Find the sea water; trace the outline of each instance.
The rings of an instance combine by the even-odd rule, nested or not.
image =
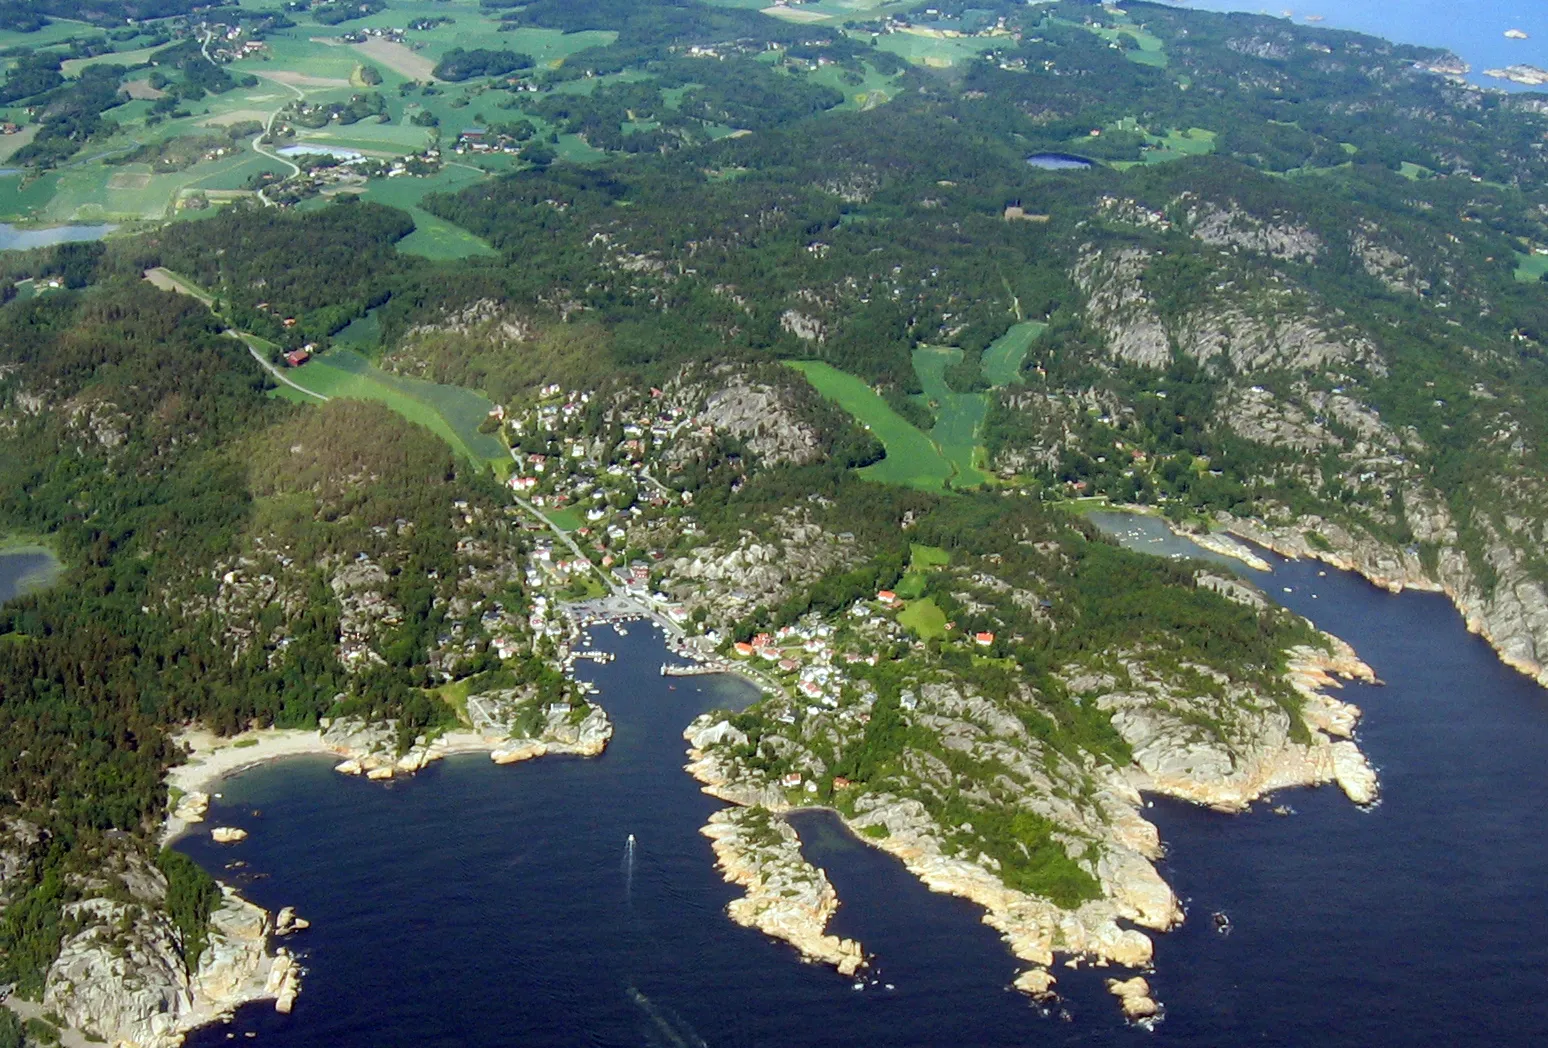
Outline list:
[[[1321,0],[1308,4],[1267,4],[1250,0],[1192,0],[1177,6],[1216,11],[1238,11],[1291,17],[1296,23],[1307,24],[1307,16],[1322,16],[1321,27],[1355,30],[1402,43],[1449,48],[1473,67],[1468,79],[1477,84],[1509,90],[1527,90],[1522,86],[1481,75],[1484,70],[1522,63],[1548,68],[1548,4],[1541,0],[1488,0],[1479,4],[1453,0]],[[1503,34],[1512,28],[1528,33],[1528,40],[1509,39]]]
[[[930,893],[895,860],[849,835],[832,815],[797,816],[807,856],[830,875],[842,903],[829,931],[859,939],[876,957],[863,989],[724,916],[735,890],[721,881],[700,828],[717,806],[683,771],[682,727],[715,698],[694,678],[661,678],[661,640],[641,625],[626,637],[598,634],[618,661],[584,666],[618,730],[600,759],[547,758],[503,768],[475,756],[453,759],[389,786],[336,775],[327,762],[302,760],[255,769],[224,784],[209,825],[243,825],[253,836],[230,848],[196,836],[179,845],[265,907],[294,904],[315,926],[289,941],[309,971],[293,1016],[259,1004],[189,1042],[207,1047],[247,1033],[285,1048],[423,1045],[891,1046],[964,1044],[1473,1046],[1548,1043],[1548,855],[1547,692],[1504,666],[1438,595],[1389,595],[1348,574],[1270,556],[1271,576],[1242,569],[1276,599],[1352,642],[1387,685],[1350,685],[1341,695],[1365,709],[1359,740],[1382,778],[1381,804],[1361,811],[1333,788],[1285,791],[1246,814],[1224,815],[1157,798],[1148,810],[1169,849],[1161,870],[1188,906],[1188,922],[1156,940],[1155,990],[1168,1015],[1152,1035],[1126,1027],[1101,982],[1116,971],[1055,968],[1066,1002],[1047,1016],[1007,985],[1020,967],[971,903]],[[1226,911],[1234,931],[1219,936],[1208,917]]]

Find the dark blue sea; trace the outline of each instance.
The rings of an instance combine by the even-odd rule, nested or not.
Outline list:
[[[618,729],[601,759],[548,758],[500,769],[482,758],[454,759],[388,787],[334,775],[326,761],[296,761],[254,770],[226,783],[211,819],[251,830],[248,841],[225,849],[195,837],[180,846],[266,907],[294,904],[315,926],[292,941],[310,972],[293,1016],[259,1005],[189,1041],[198,1048],[249,1035],[276,1048],[501,1045],[648,1045],[656,1048],[1067,1045],[1487,1046],[1548,1044],[1548,693],[1503,666],[1440,596],[1389,594],[1313,563],[1280,563],[1261,583],[1277,599],[1352,642],[1387,683],[1346,689],[1366,713],[1360,740],[1382,776],[1382,803],[1361,812],[1333,789],[1281,793],[1296,815],[1222,815],[1158,799],[1151,811],[1170,849],[1163,872],[1188,903],[1189,922],[1158,940],[1154,986],[1168,1013],[1154,1034],[1124,1026],[1096,971],[1057,969],[1068,1015],[1044,1015],[1007,986],[1018,965],[969,903],[928,893],[892,859],[852,839],[829,816],[798,818],[808,857],[828,871],[843,904],[830,930],[859,939],[877,958],[864,990],[723,916],[733,890],[719,879],[700,827],[716,806],[683,772],[682,728],[701,708],[747,697],[723,684],[658,676],[663,647],[643,626],[609,643],[619,660],[589,670]],[[1207,915],[1220,909],[1232,916],[1232,934],[1217,935]]]

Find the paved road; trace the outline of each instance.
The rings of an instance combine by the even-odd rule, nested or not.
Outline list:
[[[332,398],[305,388],[299,385],[286,376],[283,371],[274,365],[253,345],[244,338],[241,333],[229,328],[225,333],[242,340],[255,360],[263,367],[279,382],[321,402],[326,402]]]
[[[275,121],[284,110],[282,106],[268,116],[264,130],[255,137],[251,144],[254,151],[263,156],[285,165],[291,169],[286,180],[300,175],[301,170],[299,166],[286,158],[265,148],[262,144],[263,139],[271,133]],[[259,73],[255,74],[294,93],[298,100],[304,100],[305,93],[293,85],[287,84]],[[270,187],[266,186],[257,191],[258,198],[267,206],[279,206],[266,197],[265,190]]]

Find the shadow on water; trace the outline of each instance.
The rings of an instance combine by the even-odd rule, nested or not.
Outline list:
[[[233,858],[250,862],[244,891],[263,906],[293,905],[316,924],[297,941],[310,971],[294,1017],[257,1006],[188,1042],[198,1048],[247,1033],[288,1046],[412,1044],[633,1045],[999,1045],[1259,1044],[1462,1045],[1533,1043],[1548,1035],[1548,924],[1541,887],[1548,883],[1548,794],[1540,767],[1548,736],[1544,691],[1503,667],[1440,597],[1387,595],[1348,575],[1273,558],[1275,573],[1257,579],[1277,599],[1352,642],[1389,685],[1351,687],[1345,696],[1367,710],[1360,740],[1383,776],[1384,802],[1361,812],[1332,789],[1281,794],[1299,813],[1225,816],[1158,799],[1149,811],[1171,850],[1162,871],[1189,905],[1190,921],[1157,941],[1156,989],[1169,1014],[1153,1035],[1125,1028],[1101,985],[1109,971],[1056,969],[1073,1022],[1043,1016],[1008,984],[1018,965],[970,903],[930,893],[893,859],[855,839],[827,812],[795,816],[808,858],[826,869],[843,902],[830,931],[859,939],[877,958],[861,989],[723,915],[735,891],[720,880],[700,828],[718,805],[683,774],[682,728],[702,709],[749,697],[744,686],[712,678],[661,678],[661,640],[641,626],[623,638],[596,631],[618,661],[582,667],[617,724],[612,746],[599,760],[549,758],[501,769],[480,758],[453,759],[389,788],[334,775],[326,762],[300,760],[251,771],[227,783],[210,822],[248,827],[250,840],[225,851],[202,836],[179,845],[215,872]],[[1219,909],[1232,915],[1233,934],[1217,935],[1205,915]]]

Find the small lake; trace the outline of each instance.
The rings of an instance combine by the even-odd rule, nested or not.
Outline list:
[[[39,548],[27,548],[0,553],[0,602],[4,602],[32,589],[46,585],[60,569],[59,563],[49,551]]]
[[[8,223],[0,223],[0,250],[23,250],[71,242],[98,241],[120,227],[113,224],[75,224],[44,227],[21,227]]]
[[[1086,170],[1095,166],[1094,162],[1086,158],[1066,153],[1044,152],[1031,155],[1026,158],[1026,163],[1033,167],[1044,170],[1059,171]]]

